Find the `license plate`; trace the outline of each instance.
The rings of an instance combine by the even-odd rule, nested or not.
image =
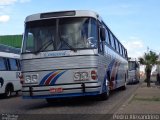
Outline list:
[[[63,92],[63,88],[50,88],[50,92],[53,93],[59,93]]]

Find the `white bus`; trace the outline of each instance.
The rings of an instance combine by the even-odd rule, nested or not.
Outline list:
[[[140,65],[136,59],[132,58],[130,59],[129,59],[128,63],[129,67],[128,78],[128,84],[131,84],[138,83],[140,79]]]
[[[107,99],[109,95],[109,91],[117,88],[121,88],[125,89],[127,80],[128,70],[127,51],[124,47],[106,25],[98,14],[94,12],[90,11],[77,10],[75,11],[65,11],[45,13],[36,14],[28,16],[25,21],[25,30],[23,39],[21,59],[22,59],[22,76],[23,84],[22,88],[23,98],[45,98],[49,102],[54,98],[66,97],[83,96],[98,96],[102,99]]]
[[[4,95],[6,97],[11,97],[12,93],[13,92],[17,92],[21,90],[21,86],[20,81],[18,76],[20,73],[20,68],[21,70],[20,63],[20,55],[18,54],[4,52],[0,52],[0,94]]]

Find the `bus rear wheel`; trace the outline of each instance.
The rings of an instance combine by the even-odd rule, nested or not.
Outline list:
[[[121,89],[119,90],[126,90],[127,83],[126,80],[126,74],[125,76],[125,82],[123,86],[119,88]]]

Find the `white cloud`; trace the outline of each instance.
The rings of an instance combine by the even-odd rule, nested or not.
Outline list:
[[[1,6],[4,5],[2,6],[6,5],[10,5],[15,3],[16,2],[18,1],[16,0],[0,0],[0,4]]]
[[[13,10],[13,7],[12,9],[13,5],[15,5],[17,3],[23,3],[21,4],[32,1],[30,0],[0,0],[0,23],[4,23],[9,21],[10,20],[10,16],[8,15],[12,14]]]
[[[1,15],[0,18],[0,23],[4,23],[9,21],[10,17],[11,16],[5,15]]]
[[[143,56],[144,53],[146,49],[144,46],[143,40],[140,39],[136,37],[130,37],[129,40],[125,41],[123,41],[123,43],[126,48],[128,52],[128,56],[130,57],[137,58]]]
[[[24,3],[29,2],[32,0],[19,0],[20,3]]]
[[[24,3],[32,1],[30,0],[0,0],[0,6],[12,5],[13,4],[17,2]]]

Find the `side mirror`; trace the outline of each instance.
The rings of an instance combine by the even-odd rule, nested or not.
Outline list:
[[[106,37],[106,33],[104,32],[106,32],[105,29],[106,28],[100,28],[100,37],[102,41],[105,41]]]

